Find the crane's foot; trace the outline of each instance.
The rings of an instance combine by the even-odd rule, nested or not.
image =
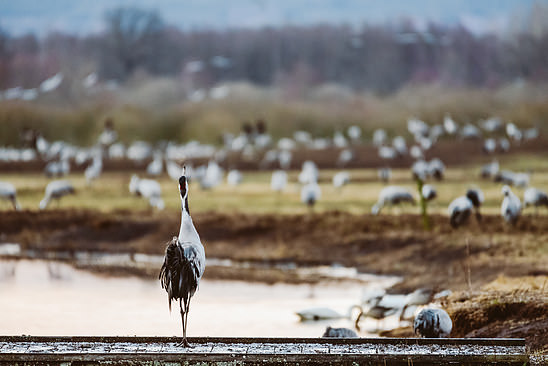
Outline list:
[[[177,343],[178,346],[188,348],[192,348],[195,346],[190,345],[188,342],[186,338],[184,338],[181,342]]]

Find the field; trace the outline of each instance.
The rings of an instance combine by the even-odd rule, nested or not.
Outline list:
[[[393,292],[409,292],[419,287],[431,287],[437,290],[450,289],[454,292],[445,303],[455,322],[454,336],[526,337],[531,348],[546,350],[548,339],[544,331],[548,325],[548,209],[527,208],[515,227],[505,224],[499,214],[502,197],[500,184],[479,179],[478,163],[449,168],[444,181],[432,182],[438,189],[438,197],[428,208],[433,229],[424,230],[417,206],[385,208],[379,216],[370,215],[370,210],[383,186],[378,180],[376,169],[350,169],[351,183],[338,190],[331,185],[331,178],[336,170],[322,169],[320,179],[322,198],[312,211],[300,203],[296,171],[290,172],[290,183],[283,193],[270,192],[270,171],[245,171],[243,184],[234,187],[225,184],[205,192],[195,183],[191,184],[190,209],[205,246],[208,257],[258,263],[295,263],[299,265],[338,264],[357,267],[360,271],[404,276],[404,280],[393,288]],[[167,209],[160,211],[150,209],[146,201],[128,193],[129,180],[136,168],[117,172],[107,171],[88,187],[81,173],[76,172],[67,177],[75,185],[76,193],[40,212],[37,207],[48,179],[36,172],[4,173],[1,178],[17,186],[22,212],[12,212],[6,202],[1,202],[0,229],[2,242],[19,242],[22,247],[44,253],[86,251],[162,254],[166,241],[178,232],[180,203],[176,183],[165,176],[159,177]],[[484,216],[481,224],[472,219],[467,227],[455,230],[450,227],[446,212],[449,202],[471,185],[481,187],[486,198],[482,211]],[[267,282],[313,282],[320,279],[295,277],[291,272],[271,267],[261,270],[211,266],[205,275],[211,278],[240,279]],[[543,154],[508,156],[501,160],[501,167],[518,171],[534,169],[530,185],[544,189],[548,186],[548,169]],[[156,277],[158,269],[106,268],[94,267],[89,269],[102,272]],[[395,169],[391,183],[405,186],[415,193],[416,187],[408,169]],[[394,330],[387,335],[411,336],[410,328]],[[514,192],[521,197],[524,189],[514,188]]]

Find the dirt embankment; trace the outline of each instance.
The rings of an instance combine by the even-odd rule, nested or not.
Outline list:
[[[484,336],[526,337],[534,348],[544,348],[548,343],[548,335],[544,335],[548,320],[548,220],[546,216],[524,216],[515,227],[506,225],[499,216],[484,216],[481,226],[471,219],[469,227],[453,230],[444,216],[432,216],[432,231],[423,230],[421,218],[416,215],[387,216],[355,215],[341,212],[301,215],[279,215],[223,214],[208,212],[192,214],[206,248],[207,257],[268,263],[292,262],[303,265],[336,263],[357,268],[365,272],[402,275],[405,279],[392,290],[407,292],[419,287],[431,287],[438,290],[449,288],[455,292],[446,304],[455,324],[453,336]],[[147,211],[141,212],[119,211],[107,213],[84,210],[49,210],[45,211],[0,212],[0,242],[18,242],[25,249],[47,252],[54,251],[90,251],[162,254],[167,241],[178,233],[179,215],[176,211],[161,212]],[[278,281],[295,282],[280,269],[275,273],[254,270],[252,278],[259,281],[274,282]],[[209,278],[242,279],[242,269],[227,268],[206,271]],[[485,289],[501,275],[519,279],[516,285]],[[526,277],[538,284],[524,288],[521,284]],[[408,328],[399,335],[410,335]],[[244,273],[248,280],[250,273]]]
[[[445,216],[432,216],[432,231],[423,231],[421,218],[416,215],[355,215],[342,212],[330,212],[325,214],[283,215],[223,214],[208,212],[192,215],[204,243],[208,257],[265,262],[294,262],[300,264],[339,264],[356,267],[361,271],[405,276],[406,280],[399,286],[402,291],[425,285],[467,290],[469,272],[471,285],[480,286],[494,280],[500,273],[511,276],[548,275],[548,221],[546,216],[526,216],[514,227],[506,225],[499,216],[485,216],[480,226],[472,220],[468,227],[452,230]],[[40,251],[90,251],[162,254],[166,243],[173,235],[178,235],[179,212],[141,212],[119,211],[104,213],[87,210],[49,210],[45,211],[0,212],[0,240],[4,242],[18,242],[25,248]]]

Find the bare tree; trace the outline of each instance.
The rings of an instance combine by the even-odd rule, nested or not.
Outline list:
[[[111,11],[107,12],[105,17],[107,25],[106,42],[106,55],[103,65],[103,73],[110,77],[126,78],[138,67],[142,67],[146,69],[150,68],[151,63],[157,56],[157,51],[164,43],[162,39],[165,28],[165,24],[157,12],[134,8],[118,8]]]

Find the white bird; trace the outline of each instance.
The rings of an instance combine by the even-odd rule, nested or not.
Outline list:
[[[431,185],[429,184],[425,184],[422,186],[421,193],[422,195],[426,201],[430,201],[436,198],[437,196],[437,192],[435,188]]]
[[[351,125],[347,130],[347,134],[350,138],[353,143],[357,143],[360,141],[362,133],[362,131],[360,127],[356,125]]]
[[[510,171],[506,170],[502,170],[495,175],[494,180],[496,182],[501,182],[506,184],[524,188],[528,186],[530,181],[530,173],[517,173]]]
[[[396,158],[397,157],[397,153],[395,149],[393,147],[387,146],[380,146],[378,150],[378,154],[380,158],[384,159],[388,159],[391,160]]]
[[[315,204],[321,197],[321,190],[319,186],[316,182],[310,182],[302,187],[301,190],[301,202],[307,204],[311,209]]]
[[[130,181],[129,188],[130,193],[135,194],[138,196],[141,196],[149,200],[150,206],[155,207],[160,210],[164,209],[165,205],[163,200],[161,197],[161,188],[160,184],[156,181],[151,179],[140,179],[137,175],[133,175]]]
[[[239,170],[233,169],[234,170],[230,170],[227,175],[227,183],[230,185],[235,186],[239,185],[242,181],[243,177],[241,172]]]
[[[433,125],[430,129],[428,137],[432,142],[436,142],[439,138],[440,137],[444,135],[445,131],[443,125],[439,124]]]
[[[69,194],[74,194],[75,190],[71,182],[64,180],[54,180],[49,183],[46,187],[45,192],[45,196],[41,201],[39,205],[39,209],[45,209],[48,205],[51,199],[55,199],[58,200],[62,197]]]
[[[502,188],[502,192],[504,196],[501,206],[501,214],[506,222],[508,222],[512,224],[516,223],[521,213],[521,202],[519,198],[512,192],[509,186],[505,185]]]
[[[424,181],[429,177],[430,173],[430,167],[427,161],[421,159],[414,162],[411,168],[413,178],[415,179],[419,179],[423,181]]]
[[[420,288],[406,295],[403,308],[402,307],[399,319],[401,322],[405,317],[406,309],[418,306],[426,305],[431,302],[431,301],[434,296],[432,289],[428,288]]]
[[[407,150],[407,145],[405,139],[401,136],[395,136],[392,142],[393,149],[394,148],[398,155],[402,156],[407,155],[408,149]]]
[[[427,135],[429,130],[429,126],[423,121],[419,119],[415,118],[409,118],[407,121],[407,128],[410,133],[416,137],[419,136],[425,136]]]
[[[382,208],[387,205],[394,205],[399,204],[404,202],[408,202],[414,204],[415,201],[411,193],[406,189],[402,187],[396,186],[387,186],[380,191],[379,197],[376,204],[372,208],[372,214],[376,215],[379,214]]]
[[[298,130],[293,133],[293,137],[296,142],[302,145],[309,145],[312,141],[312,137],[310,133],[308,131]]]
[[[391,175],[392,173],[390,168],[388,167],[383,167],[378,170],[378,176],[381,181],[386,183],[391,179]]]
[[[278,161],[281,168],[282,169],[289,169],[289,168],[291,164],[292,157],[292,153],[290,150],[286,149],[282,149],[278,154]]]
[[[277,170],[279,171],[275,171],[272,173],[271,182],[271,189],[274,191],[280,192],[284,190],[286,185],[287,185],[287,174],[286,172],[282,170]]]
[[[530,181],[530,174],[528,173],[515,173],[514,176],[513,183],[516,187],[520,187],[523,188],[528,186]]]
[[[444,309],[427,308],[419,312],[414,321],[414,330],[415,334],[428,338],[445,338],[450,335],[452,328],[452,320]]]
[[[302,168],[300,173],[299,174],[298,179],[301,184],[306,184],[316,182],[318,181],[319,173],[319,171],[316,164],[312,161],[307,161],[303,162]]]
[[[333,142],[334,146],[339,148],[343,148],[347,146],[348,144],[347,140],[346,139],[343,134],[339,131],[335,131],[334,133]]]
[[[544,205],[544,206],[548,207],[548,195],[546,192],[533,187],[530,187],[525,190],[523,202],[524,202],[524,208],[531,206],[539,207]]]
[[[317,321],[322,320],[337,319],[346,318],[347,316],[340,313],[330,308],[324,307],[316,307],[314,308],[310,308],[301,310],[296,313],[300,321]]]
[[[502,129],[503,125],[501,120],[497,117],[491,117],[481,122],[480,123],[481,127],[487,132],[496,132]]]
[[[539,134],[539,129],[535,127],[531,127],[533,128],[526,129],[523,133],[523,136],[525,140],[532,140],[538,138]]]
[[[20,210],[20,207],[17,201],[16,196],[16,190],[14,186],[10,183],[8,182],[4,182],[0,181],[0,198],[11,201],[12,204],[15,210]]]
[[[90,185],[92,181],[98,178],[102,171],[103,165],[102,155],[101,150],[97,150],[93,158],[92,162],[86,169],[84,173],[86,180],[86,184]]]
[[[142,162],[144,160],[149,158],[152,154],[152,150],[150,144],[146,142],[142,141],[134,141],[126,150],[126,155],[128,159],[138,162]]]
[[[162,173],[163,167],[163,155],[161,151],[156,151],[153,156],[154,156],[153,160],[147,165],[146,171],[148,175],[154,176],[158,176]]]
[[[497,174],[493,177],[495,182],[498,182],[503,183],[509,185],[513,185],[514,183],[514,172],[507,170],[502,170],[497,172]]]
[[[495,160],[490,163],[486,164],[481,167],[480,174],[482,178],[494,178],[498,173],[500,168],[499,164],[497,160]]]
[[[443,178],[445,171],[445,166],[441,160],[442,159],[436,158],[434,158],[428,162],[429,174],[429,175],[434,177],[435,179],[439,180],[443,179]]]
[[[349,183],[350,181],[350,176],[349,172],[343,171],[336,173],[333,177],[332,181],[333,185],[335,188],[339,188]]]
[[[159,277],[162,287],[167,291],[169,308],[171,311],[171,304],[173,300],[179,301],[183,332],[183,340],[181,344],[186,347],[189,346],[186,336],[190,301],[198,288],[201,279],[205,270],[206,260],[204,247],[201,242],[200,238],[191,218],[188,205],[188,184],[183,168],[183,174],[179,180],[179,189],[182,208],[181,223],[178,237],[173,237],[166,249],[163,263],[160,272]]]
[[[513,123],[511,122],[506,124],[506,134],[511,138],[518,142],[522,139],[522,134],[521,130]]]
[[[360,326],[359,324],[362,317],[367,318],[367,317],[375,319],[379,322],[383,319],[397,312],[401,302],[405,295],[390,295],[384,294],[382,295],[376,296],[368,300],[365,304],[365,311],[363,306],[358,306],[359,312],[354,322],[356,329],[360,330]],[[376,327],[379,328],[379,323]]]
[[[174,180],[178,180],[180,176],[182,171],[182,167],[177,163],[175,161],[166,159],[165,163],[167,172],[169,177]]]
[[[443,126],[448,135],[453,135],[457,133],[458,127],[457,123],[453,120],[449,114],[446,114],[444,117]]]
[[[48,163],[45,167],[45,175],[48,177],[59,177],[68,175],[70,171],[70,165],[67,157],[64,157],[64,158],[58,161],[52,161]]]
[[[322,336],[322,337],[327,338],[358,338],[358,336],[356,332],[350,329],[346,328],[333,328],[329,326],[328,326]]]
[[[483,151],[487,154],[491,154],[495,152],[496,150],[496,145],[497,147],[496,140],[493,138],[489,138],[485,140],[483,146]]]
[[[410,156],[414,159],[424,159],[424,155],[422,150],[421,147],[420,147],[416,145],[412,145],[410,149]]]
[[[510,149],[510,143],[508,139],[504,137],[502,138],[500,138],[498,142],[500,151],[504,153],[508,152]]]
[[[56,89],[60,85],[63,80],[63,74],[60,72],[45,80],[41,83],[39,87],[41,92],[44,93],[52,91]]]
[[[223,170],[215,160],[209,161],[206,170],[205,168],[205,173],[199,182],[202,189],[211,189],[217,186],[222,183],[224,174]]]
[[[108,147],[108,157],[111,159],[122,159],[125,157],[126,153],[126,149],[124,144],[120,142],[116,142],[114,143]]]
[[[374,146],[379,147],[380,147],[386,143],[387,135],[385,130],[381,129],[376,129],[373,133],[373,138],[372,136]]]
[[[114,129],[114,127],[112,119],[108,118],[106,118],[104,129],[99,136],[98,141],[99,145],[104,148],[106,148],[110,146],[117,140],[118,136],[117,132]]]
[[[466,195],[457,198],[452,201],[449,206],[448,211],[450,218],[450,223],[453,228],[459,227],[467,222],[472,211],[475,211],[477,221],[481,221],[481,215],[479,209],[484,200],[484,196],[482,191],[478,189],[468,189]]]
[[[354,157],[353,151],[347,148],[341,151],[337,160],[337,165],[340,166],[346,166]]]
[[[460,132],[460,134],[461,138],[466,139],[477,139],[481,138],[482,135],[480,130],[474,125],[470,123],[464,126],[463,126]]]

